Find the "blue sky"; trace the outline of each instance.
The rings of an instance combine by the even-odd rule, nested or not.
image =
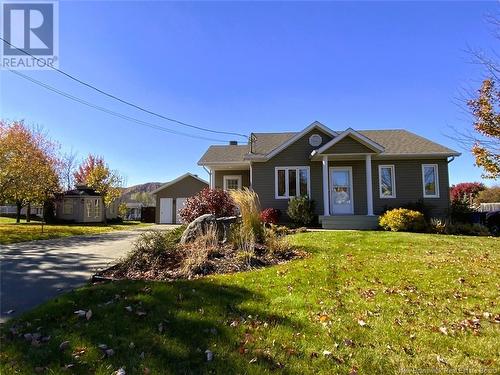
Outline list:
[[[496,2],[387,2],[383,3],[309,2],[202,2],[184,3],[127,1],[87,2],[63,1],[60,5],[60,68],[103,89],[156,111],[183,121],[215,129],[242,133],[272,131],[298,131],[317,120],[336,130],[351,127],[355,129],[404,128],[463,152],[450,166],[451,183],[480,180],[481,171],[473,166],[473,158],[445,135],[451,133],[450,126],[460,129],[469,129],[471,121],[456,102],[463,96],[463,90],[478,87],[483,74],[480,67],[470,63],[470,57],[465,51],[468,46],[492,50],[497,42],[491,35],[485,16],[499,10]],[[5,71],[0,71],[0,117],[8,119],[24,119],[29,123],[42,125],[52,138],[60,142],[64,150],[74,149],[81,159],[89,153],[100,154],[127,178],[128,185],[150,181],[167,181],[189,170],[206,178],[205,172],[195,164],[211,142],[175,136],[133,124],[72,102]],[[99,105],[174,129],[191,131],[133,110],[103,97],[51,71],[27,71],[30,76]]]

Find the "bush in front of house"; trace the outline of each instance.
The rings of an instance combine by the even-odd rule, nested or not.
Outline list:
[[[311,224],[314,220],[315,216],[314,211],[314,201],[310,200],[307,196],[300,196],[291,198],[288,205],[287,213],[290,218],[292,222],[298,225],[307,226]]]
[[[254,191],[247,188],[244,188],[240,190],[231,190],[230,193],[231,198],[238,208],[241,216],[241,231],[242,229],[246,238],[253,238],[253,242],[262,242],[264,233],[263,230],[263,225],[260,219],[260,203],[258,195]]]
[[[270,225],[272,224],[275,225],[279,222],[279,219],[281,215],[281,211],[277,209],[273,208],[266,208],[265,210],[261,211],[260,216],[260,220],[264,223]]]
[[[472,224],[468,223],[454,223],[448,219],[436,218],[432,218],[430,222],[430,226],[429,228],[432,233],[454,235],[486,236],[491,235],[490,230],[485,226],[481,224],[477,223]]]
[[[236,207],[228,192],[218,189],[205,188],[194,196],[186,199],[184,206],[179,213],[184,222],[189,223],[198,217],[205,214],[212,214],[218,217],[233,216],[236,211]]]
[[[424,216],[421,212],[403,208],[396,208],[398,209],[393,209],[386,212],[379,218],[379,224],[384,230],[388,230],[398,232],[400,231],[417,232],[425,231],[426,227]]]

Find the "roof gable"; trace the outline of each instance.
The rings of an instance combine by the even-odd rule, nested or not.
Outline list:
[[[363,152],[380,153],[384,151],[384,147],[362,134],[350,128],[349,128],[343,132],[326,144],[316,150],[315,154],[334,153],[333,150],[338,149],[340,153],[356,153]],[[349,151],[349,147],[353,147],[353,151]]]
[[[155,194],[164,189],[187,178],[193,178],[207,185],[208,187],[208,182],[202,179],[196,175],[189,173],[184,173],[186,174],[180,176],[175,179],[168,182],[162,185],[158,188],[150,192],[152,193],[149,194]]]
[[[328,136],[335,137],[338,133],[334,131],[317,121],[315,121],[307,127],[300,132],[296,133],[287,133],[289,134],[293,134],[291,137],[268,153],[264,155],[259,155],[251,154],[247,155],[247,159],[252,160],[257,160],[264,161],[268,160],[272,158],[296,142],[315,129],[319,129]]]

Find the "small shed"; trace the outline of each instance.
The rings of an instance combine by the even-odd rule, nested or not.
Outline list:
[[[208,182],[195,175],[190,173],[187,173],[171,181],[164,184],[150,193],[155,194],[156,204],[155,222],[158,224],[178,224],[182,223],[181,219],[179,215],[179,211],[184,205],[185,200],[189,197],[195,195],[202,190],[209,187]]]
[[[75,189],[66,191],[56,197],[55,206],[55,213],[58,220],[68,221],[78,223],[100,223],[104,221],[104,203],[101,195],[93,189],[83,185],[77,185]],[[112,203],[106,210],[106,219],[115,219],[118,215],[118,211],[116,203]]]

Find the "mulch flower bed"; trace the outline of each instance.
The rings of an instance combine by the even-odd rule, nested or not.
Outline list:
[[[295,259],[307,257],[308,253],[298,249],[292,249],[282,252],[271,252],[263,245],[257,245],[251,255],[244,254],[241,250],[235,249],[233,245],[227,244],[211,250],[203,249],[195,249],[191,247],[180,248],[174,253],[162,254],[146,257],[142,254],[135,254],[115,265],[96,274],[100,278],[114,279],[153,280],[169,280],[195,278],[213,274],[221,274],[239,272],[280,264]],[[191,266],[187,274],[184,259],[197,250],[201,253],[205,252],[206,256],[201,255],[202,260]]]

